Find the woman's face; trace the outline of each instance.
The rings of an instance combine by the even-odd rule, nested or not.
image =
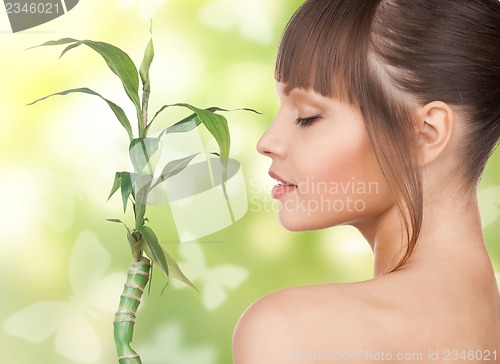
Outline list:
[[[277,83],[277,92],[280,99],[280,109],[273,122],[257,144],[258,152],[273,159],[269,174],[279,182],[273,189],[272,194],[280,203],[279,218],[284,227],[293,231],[319,229],[342,224],[359,225],[374,221],[392,206],[392,199],[371,147],[364,122],[358,110],[345,103],[320,95],[311,90],[297,89],[287,90],[285,84]]]

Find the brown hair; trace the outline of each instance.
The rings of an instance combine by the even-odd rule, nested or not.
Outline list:
[[[292,88],[311,88],[322,95],[346,101],[358,107],[362,113],[373,149],[385,178],[395,195],[408,244],[405,254],[391,271],[399,269],[409,258],[415,249],[421,229],[423,214],[422,182],[418,165],[417,140],[413,122],[415,115],[407,99],[423,104],[438,100],[453,106],[462,111],[467,123],[467,141],[461,149],[463,163],[460,172],[466,189],[476,188],[487,161],[498,144],[500,133],[500,0],[307,0],[297,11],[289,22],[283,35],[277,58],[275,74],[276,79]]]

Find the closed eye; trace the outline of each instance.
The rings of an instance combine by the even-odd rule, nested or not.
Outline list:
[[[296,124],[300,127],[304,128],[310,126],[316,122],[318,120],[322,118],[321,115],[314,115],[314,116],[303,118],[300,117],[296,119]]]

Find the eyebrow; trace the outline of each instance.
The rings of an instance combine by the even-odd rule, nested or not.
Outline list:
[[[284,94],[288,97],[296,98],[300,101],[305,102],[312,104],[316,106],[320,106],[321,102],[318,98],[311,94],[311,91],[317,94],[318,93],[311,88],[307,89],[287,84],[285,84],[283,90]]]
[[[290,95],[293,91],[294,93],[295,94],[291,95],[292,97],[297,99],[297,100],[305,102],[316,105],[320,104],[320,100],[310,93],[310,91],[304,89],[298,88],[294,87],[296,88],[291,88],[288,95],[290,96]],[[285,93],[289,90],[285,89]]]

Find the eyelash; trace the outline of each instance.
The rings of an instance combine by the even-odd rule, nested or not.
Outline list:
[[[299,127],[304,128],[305,128],[312,125],[313,124],[318,120],[322,118],[321,117],[320,115],[317,115],[309,117],[305,118],[302,118],[300,117],[296,119],[296,123]]]

